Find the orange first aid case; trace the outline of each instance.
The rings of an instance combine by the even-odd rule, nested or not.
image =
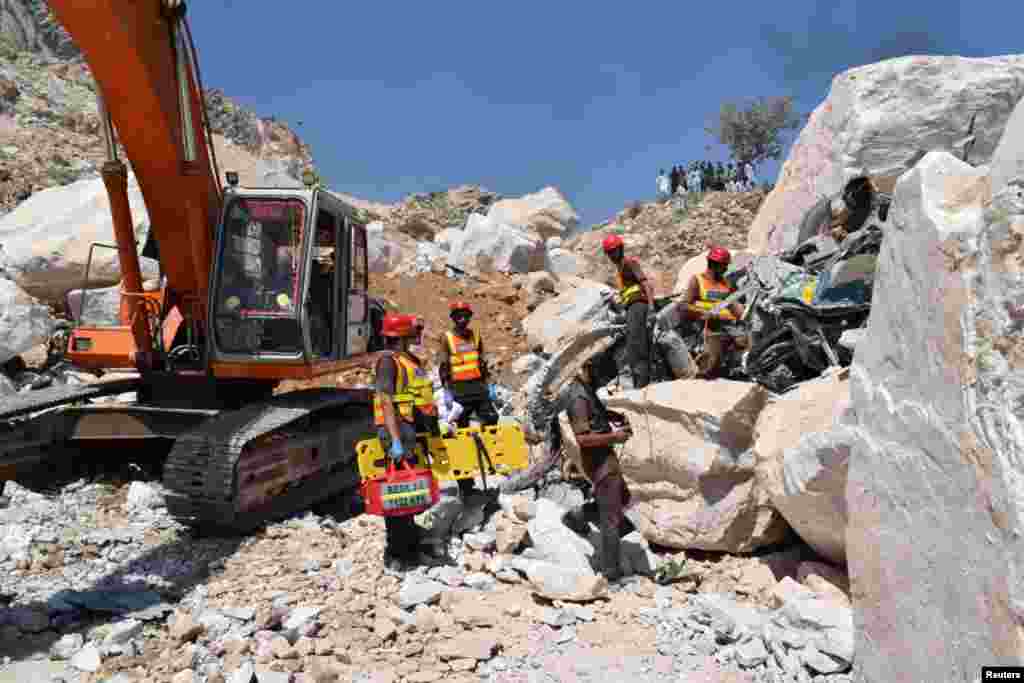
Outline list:
[[[430,468],[413,468],[404,460],[401,467],[396,467],[388,457],[387,469],[384,475],[365,479],[361,484],[366,513],[379,516],[402,516],[415,515],[428,509],[440,500],[440,490],[437,478]]]

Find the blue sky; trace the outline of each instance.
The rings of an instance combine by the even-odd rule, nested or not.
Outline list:
[[[794,95],[801,112],[810,112],[827,94],[833,74],[846,68],[904,54],[950,54],[986,56],[1021,52],[1024,3],[1007,0],[969,3],[913,0],[847,0],[829,4],[809,0],[624,3],[536,2],[349,3],[327,0],[295,2],[296,13],[282,13],[280,4],[245,0],[206,0],[190,5],[190,18],[207,87],[217,87],[263,116],[273,115],[290,123],[312,147],[317,166],[333,189],[376,201],[394,202],[406,195],[472,182],[512,197],[554,184],[573,202],[584,226],[605,220],[631,200],[652,198],[657,168],[701,158],[726,159],[726,150],[712,141],[703,128],[723,100],[762,95]],[[761,177],[774,178],[778,164],[764,166]]]

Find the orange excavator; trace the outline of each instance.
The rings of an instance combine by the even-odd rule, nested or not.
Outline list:
[[[48,0],[51,10],[79,47],[96,80],[107,158],[101,172],[109,198],[122,277],[120,326],[108,327],[75,326],[69,333],[65,357],[78,367],[99,370],[129,369],[128,378],[32,391],[0,401],[0,483],[79,444],[116,442],[123,448],[152,448],[171,443],[162,471],[171,515],[188,524],[243,531],[356,487],[355,445],[372,434],[371,394],[366,388],[308,389],[274,394],[282,380],[309,380],[370,362],[374,353],[375,325],[383,311],[368,294],[367,235],[353,208],[306,177],[300,188],[240,188],[237,174],[228,172],[223,186],[217,170],[197,59],[182,0]],[[128,170],[118,155],[122,146],[145,199],[163,277],[158,288],[144,288],[127,191]],[[99,397],[135,392],[132,403],[94,402]]]

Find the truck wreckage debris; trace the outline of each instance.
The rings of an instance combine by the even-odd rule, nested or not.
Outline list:
[[[746,340],[746,344],[726,344],[718,376],[729,380],[754,382],[779,395],[833,367],[849,366],[857,340],[867,324],[871,306],[875,269],[890,199],[865,178],[852,179],[837,197],[824,199],[809,210],[800,225],[804,241],[782,254],[756,257],[749,263],[725,273],[735,292],[714,309],[715,314],[735,301],[746,305],[743,319],[722,325],[722,334]],[[510,492],[532,487],[560,460],[552,439],[565,398],[563,389],[589,359],[598,387],[632,388],[626,356],[626,324],[613,296],[605,296],[605,307],[589,328],[578,331],[537,370],[526,384],[526,433],[545,446],[542,457],[504,483],[503,490]],[[652,384],[697,376],[697,359],[703,350],[702,324],[683,315],[686,305],[676,295],[656,300],[648,321],[652,341],[650,377]]]

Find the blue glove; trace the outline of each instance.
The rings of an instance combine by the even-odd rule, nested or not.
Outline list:
[[[403,444],[397,440],[393,440],[390,449],[389,454],[393,461],[397,463],[401,462],[405,455],[405,450]]]
[[[497,394],[495,386],[492,384],[488,386],[488,393],[489,399],[493,401],[497,399]]]

